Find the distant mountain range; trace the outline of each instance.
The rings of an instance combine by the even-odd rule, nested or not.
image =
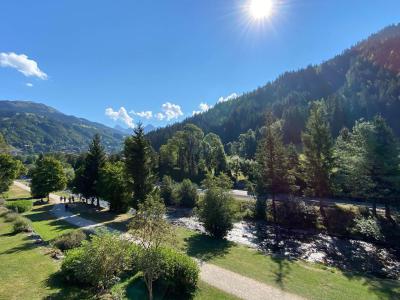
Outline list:
[[[321,100],[325,101],[331,124],[332,133],[336,136],[343,126],[352,127],[355,121],[360,118],[371,119],[374,115],[379,114],[386,118],[392,128],[400,137],[400,25],[394,25],[386,28],[331,59],[318,65],[308,67],[297,71],[287,72],[280,76],[276,80],[256,89],[237,98],[223,103],[219,103],[207,111],[189,118],[179,123],[152,131],[147,135],[153,146],[157,149],[169,139],[177,131],[182,129],[185,124],[192,123],[200,127],[205,133],[213,132],[219,135],[225,144],[237,140],[240,134],[244,133],[251,129],[256,131],[265,124],[265,112],[270,109],[281,123],[285,142],[299,144],[301,140],[301,132],[304,128],[308,116],[310,103],[316,100]]]
[[[125,134],[118,130],[113,129],[101,124],[89,121],[85,119],[63,114],[55,109],[43,104],[27,101],[0,101],[0,132],[4,137],[8,144],[21,151],[27,153],[32,153],[58,151],[69,152],[80,152],[87,149],[88,145],[95,134],[98,133],[102,136],[102,141],[107,151],[111,152],[120,150]]]
[[[115,125],[117,126],[114,126],[114,129],[126,135],[131,135],[133,133],[133,129],[129,128],[125,128],[119,125]],[[158,128],[152,125],[153,124],[149,124],[144,126],[144,132],[147,133],[148,133]]]

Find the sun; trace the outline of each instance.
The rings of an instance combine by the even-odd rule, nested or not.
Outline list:
[[[249,0],[248,10],[252,18],[256,20],[261,20],[266,19],[272,15],[273,9],[273,0]]]

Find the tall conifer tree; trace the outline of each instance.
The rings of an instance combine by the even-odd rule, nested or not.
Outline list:
[[[302,138],[304,155],[303,164],[305,181],[307,185],[307,193],[320,198],[327,197],[331,192],[331,176],[333,164],[333,143],[327,118],[324,104],[321,102],[315,102],[311,109],[309,118],[306,125],[306,131],[302,134]],[[320,202],[320,207],[322,210],[322,199]]]
[[[148,140],[145,138],[144,129],[141,123],[134,130],[134,135],[129,137],[125,141],[124,149],[125,161],[125,168],[130,188],[133,193],[133,207],[137,207],[138,203],[142,203],[153,189],[154,180],[153,169],[152,150]]]

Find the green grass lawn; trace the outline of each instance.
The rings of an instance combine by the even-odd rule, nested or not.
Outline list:
[[[218,241],[204,235],[182,228],[177,228],[177,238],[180,248],[189,255],[206,261],[254,279],[280,288],[286,291],[312,299],[400,299],[400,282],[397,281],[358,276],[353,274],[346,274],[335,268],[328,268],[321,265],[308,263],[300,261],[293,261],[273,257],[252,249],[226,241]]]
[[[18,234],[16,235],[12,233],[12,224],[4,222],[4,219],[0,218],[0,276],[1,280],[0,289],[0,299],[33,299],[88,299],[78,288],[65,287],[54,275],[59,269],[59,264],[44,253],[44,249],[38,246],[25,234]]]
[[[225,241],[218,241],[196,232],[179,227],[177,231],[177,246],[189,255],[212,263],[232,271],[254,279],[280,288],[286,291],[312,299],[400,299],[400,281],[388,280],[342,272],[335,268],[329,268],[322,265],[276,258],[241,245]],[[98,221],[106,221],[112,224],[113,220],[112,214],[93,210],[83,210],[81,216]]]

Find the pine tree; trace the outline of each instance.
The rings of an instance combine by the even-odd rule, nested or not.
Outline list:
[[[387,218],[391,218],[390,208],[390,204],[397,200],[399,195],[400,163],[398,143],[391,128],[387,124],[385,120],[382,117],[378,116],[374,118],[373,122],[375,129],[375,136],[373,148],[373,151],[368,158],[371,163],[371,178],[375,185],[375,196],[379,201],[385,205],[385,213]],[[375,209],[373,213],[377,213]]]
[[[311,109],[309,118],[306,125],[306,131],[302,134],[303,148],[304,154],[303,165],[305,181],[307,185],[307,193],[320,198],[327,197],[331,192],[331,176],[333,164],[333,142],[326,116],[325,108],[323,102],[315,102]],[[322,200],[320,200],[320,208],[322,211]]]
[[[125,163],[125,168],[130,188],[133,193],[133,199],[132,206],[136,208],[138,203],[142,203],[153,189],[154,179],[153,170],[153,160],[151,147],[144,134],[144,129],[141,123],[134,130],[134,135],[126,139],[124,147]]]
[[[265,137],[259,150],[258,157],[259,163],[261,167],[261,186],[263,191],[272,195],[272,206],[274,223],[276,223],[276,193],[288,193],[290,190],[290,178],[288,170],[286,152],[284,148],[280,131],[274,127],[274,121],[272,113],[270,111],[267,115],[267,119]]]
[[[97,200],[97,206],[100,207],[100,199],[99,201],[100,194],[98,190],[98,185],[100,177],[100,171],[103,167],[106,161],[106,157],[103,146],[101,144],[101,139],[99,134],[96,134],[93,139],[89,146],[89,150],[85,159],[83,174],[83,179],[85,187],[85,197],[95,197]]]

